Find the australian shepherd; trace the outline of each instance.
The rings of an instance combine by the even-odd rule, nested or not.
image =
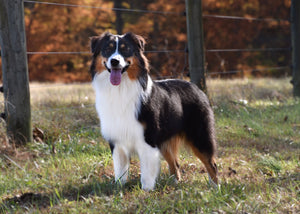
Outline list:
[[[90,68],[92,83],[96,97],[96,109],[100,119],[101,131],[103,136],[109,143],[112,153],[115,176],[115,180],[124,184],[127,180],[130,161],[130,157],[133,153],[137,153],[140,160],[142,190],[152,190],[155,186],[156,180],[160,172],[160,160],[161,154],[168,163],[170,172],[179,181],[181,177],[177,155],[181,142],[185,143],[204,164],[214,184],[218,184],[217,173],[217,167],[214,159],[216,148],[216,143],[214,133],[214,116],[207,97],[197,86],[189,82],[181,80],[171,80],[153,81],[149,75],[149,65],[144,53],[145,40],[140,36],[130,33],[122,35],[114,35],[110,33],[105,33],[91,38],[92,62]]]

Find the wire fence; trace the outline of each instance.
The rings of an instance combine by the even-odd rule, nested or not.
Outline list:
[[[116,8],[112,7],[112,8],[107,7],[91,6],[87,5],[69,4],[62,3],[48,2],[34,1],[28,0],[24,0],[24,3],[42,4],[49,5],[57,6],[70,7],[77,7],[81,8],[94,9],[108,10],[117,11],[128,12],[147,13],[157,14],[168,15],[173,15],[184,16],[186,15],[185,11],[184,11],[180,13],[176,12],[164,11],[144,10],[138,9]],[[272,22],[270,21],[283,22],[288,22],[291,20],[276,18],[264,18],[248,17],[230,16],[220,15],[204,14],[203,17],[208,18],[212,18],[229,19],[238,20],[255,21]]]
[[[24,0],[24,3],[29,4],[39,4],[48,6],[69,7],[73,7],[89,9],[107,10],[127,12],[136,13],[150,13],[160,15],[169,15],[184,16],[186,15],[184,11],[180,13],[176,12],[168,11],[144,10],[138,9],[114,8],[86,5],[74,4],[70,4],[54,2],[40,1]],[[285,23],[291,21],[286,19],[272,18],[241,17],[237,16],[230,16],[218,15],[204,14],[203,17],[206,18],[227,19],[236,20],[250,21],[263,22],[273,22],[275,21],[279,23],[283,22]],[[245,52],[274,52],[291,51],[290,47],[285,48],[256,48],[234,49],[208,49],[204,51],[208,53]],[[271,67],[259,69],[255,68],[251,69],[235,70],[230,70],[222,72],[212,71],[207,72],[208,77],[209,76],[217,75],[234,74],[246,72],[257,72],[262,71],[281,70],[288,69],[292,66],[288,65],[287,66]],[[184,67],[181,72],[175,76],[160,76],[156,79],[169,78],[176,78],[186,74],[185,72],[187,68],[187,52],[186,48],[181,50],[146,50],[145,53],[155,53],[185,53],[184,58]],[[90,51],[79,51],[75,52],[71,51],[43,52],[30,52],[30,51],[26,53],[29,55],[37,55],[35,54],[44,55],[87,55],[91,54]],[[54,84],[55,85],[37,86],[38,87],[57,87],[60,85]]]
[[[116,11],[128,12],[133,13],[148,13],[160,15],[171,15],[184,16],[186,15],[184,11],[179,13],[179,12],[151,10],[132,9],[124,8],[104,7],[87,5],[75,4],[70,4],[54,2],[24,0],[24,3],[33,4],[40,4],[49,6],[68,7],[73,7],[89,9],[107,10]],[[283,23],[290,22],[290,20],[277,18],[264,18],[250,17],[230,16],[220,15],[204,14],[203,17],[205,18],[226,19],[237,20],[261,22],[272,22]],[[208,53],[241,52],[274,52],[291,51],[290,47],[285,48],[258,48],[232,49],[208,49],[204,51]],[[232,70],[221,72],[213,71],[207,72],[210,76],[219,74],[223,75],[228,74],[234,74],[244,72],[252,72],[274,70],[281,70],[290,68],[289,64],[288,66],[272,67],[261,69],[256,69]],[[38,54],[43,55],[87,55],[91,53],[88,51],[67,52],[69,51],[57,52],[27,52],[27,54],[32,55]],[[145,53],[186,53],[188,50],[146,50]],[[157,77],[158,79],[165,78],[177,78],[178,76],[182,76],[187,67],[186,64],[181,73],[175,76],[169,76]],[[186,60],[186,56],[184,56],[184,60]]]

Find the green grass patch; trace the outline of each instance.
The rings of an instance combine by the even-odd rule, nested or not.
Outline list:
[[[147,192],[141,191],[139,161],[135,155],[131,161],[128,184],[122,186],[114,181],[113,164],[109,146],[101,137],[97,115],[94,106],[94,94],[90,85],[63,85],[33,84],[31,88],[32,119],[34,128],[39,128],[44,133],[27,147],[16,148],[5,141],[5,124],[0,122],[0,137],[2,141],[0,149],[0,213],[297,213],[300,209],[300,166],[299,162],[300,146],[300,101],[293,98],[291,85],[288,79],[244,79],[242,80],[208,80],[209,95],[215,112],[218,153],[217,163],[219,171],[220,186],[216,189],[210,186],[203,164],[187,151],[181,151],[180,160],[183,181],[177,184],[169,174],[166,162],[162,161],[161,173],[154,191]]]

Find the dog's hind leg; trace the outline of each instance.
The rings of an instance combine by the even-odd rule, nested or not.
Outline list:
[[[164,143],[160,149],[161,153],[167,162],[169,166],[169,168],[170,174],[175,176],[178,182],[179,180],[180,182],[181,178],[178,161],[177,156],[180,143],[180,138],[176,136],[169,140],[169,141]]]
[[[191,145],[191,147],[194,153],[202,162],[205,166],[210,177],[216,186],[218,184],[217,171],[217,166],[215,160],[213,156],[213,154],[211,154],[204,152],[200,152],[195,146]]]
[[[113,162],[114,164],[115,180],[118,184],[119,181],[121,184],[125,184],[127,180],[128,174],[129,169],[130,159],[128,152],[123,148],[120,146],[116,145],[112,150]]]
[[[162,151],[161,152],[163,156],[167,162],[169,166],[169,168],[170,174],[175,176],[177,181],[180,181],[181,179],[181,177],[179,167],[178,161],[171,152],[170,152],[166,150]]]

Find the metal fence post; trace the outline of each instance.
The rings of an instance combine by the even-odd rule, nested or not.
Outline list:
[[[190,72],[191,82],[195,83],[199,88],[206,92],[205,69],[205,65],[204,42],[203,32],[202,15],[202,0],[186,0],[187,30],[189,61],[189,68]]]
[[[300,97],[300,1],[298,0],[292,0],[291,5],[291,29],[292,49],[292,63],[293,77],[292,81],[293,85],[293,93],[295,97]]]
[[[30,106],[30,97],[28,77],[28,71],[26,47],[26,42],[24,18],[24,9],[23,0],[0,0],[0,40],[2,60],[3,82],[3,89],[5,101],[5,117],[8,137],[10,141],[20,145],[32,141],[31,111]]]

